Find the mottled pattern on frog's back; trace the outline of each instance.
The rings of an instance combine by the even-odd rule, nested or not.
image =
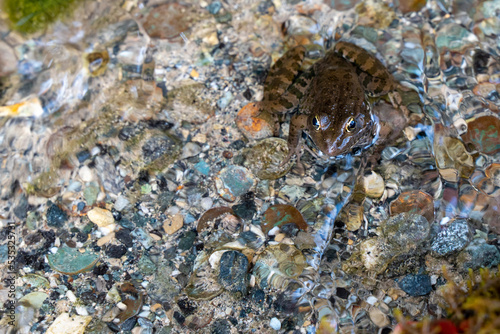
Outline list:
[[[300,112],[308,114],[324,113],[332,116],[338,119],[343,119],[351,115],[364,101],[364,90],[357,76],[353,65],[332,51],[330,51],[323,59],[315,64],[314,71],[315,75],[314,80],[312,80],[300,105]]]

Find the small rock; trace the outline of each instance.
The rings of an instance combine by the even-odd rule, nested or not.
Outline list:
[[[246,295],[248,283],[247,276],[247,272],[249,264],[247,257],[240,252],[231,250],[223,253],[220,260],[220,271],[218,277],[218,282],[228,291],[234,293],[239,297],[242,297]]]
[[[84,191],[84,197],[87,204],[87,205],[91,206],[95,204],[97,200],[98,194],[99,196],[100,188],[95,184],[91,184],[85,188]]]
[[[166,233],[170,235],[173,234],[181,228],[182,228],[184,219],[182,215],[183,214],[177,213],[179,214],[175,214],[173,217],[166,219],[163,225],[163,228]]]
[[[133,240],[129,229],[123,228],[121,229],[115,233],[116,238],[121,242],[127,247],[132,247],[133,245]]]
[[[237,197],[238,197],[246,193],[254,186],[255,180],[253,176],[248,169],[243,167],[239,166],[230,165],[220,171],[218,176],[215,179],[217,190],[220,196],[225,200],[231,202],[235,201]]]
[[[83,182],[88,182],[92,181],[93,177],[93,176],[92,172],[88,166],[85,165],[81,167],[78,173],[79,176]]]
[[[380,327],[384,327],[389,325],[390,323],[388,316],[385,314],[379,309],[375,307],[372,307],[369,312],[369,316],[372,321],[376,326]]]
[[[500,252],[496,246],[487,244],[484,239],[477,238],[473,240],[457,257],[457,262],[462,263],[463,268],[466,270],[469,268],[475,270],[479,268],[487,268],[496,267],[500,262]]]
[[[92,319],[92,316],[81,316],[75,315],[71,316],[67,313],[61,313],[54,321],[45,333],[50,334],[83,334],[87,325],[89,324]]]
[[[238,217],[249,220],[253,218],[254,214],[257,212],[257,208],[255,203],[253,199],[248,199],[250,200],[246,200],[239,204],[233,206],[232,208],[234,212]]]
[[[127,207],[130,203],[128,199],[121,195],[119,195],[116,200],[114,205],[114,209],[118,211],[121,211]]]
[[[192,248],[194,241],[196,237],[196,233],[192,231],[187,231],[180,240],[178,245],[179,249],[184,250],[188,250]]]
[[[120,258],[127,253],[127,249],[125,246],[121,245],[111,245],[107,247],[105,252],[107,256],[111,257],[112,258]]]
[[[144,275],[150,275],[154,273],[156,269],[156,265],[150,260],[150,258],[143,254],[138,262],[138,268],[140,273]]]
[[[47,225],[49,226],[58,228],[63,226],[63,224],[67,221],[68,217],[68,215],[56,205],[55,204],[51,204],[47,211],[46,215],[47,221]]]
[[[211,209],[213,205],[213,200],[209,197],[205,197],[201,199],[200,204],[201,206],[205,211]]]
[[[465,247],[470,242],[472,238],[472,234],[470,229],[465,219],[457,219],[449,224],[448,226],[436,226],[436,229],[438,229],[437,234],[433,241],[432,240],[431,249],[439,256],[443,256],[448,255],[456,251],[459,251]]]
[[[154,242],[153,238],[143,229],[141,228],[136,228],[131,234],[134,238],[142,244],[145,249],[148,249],[152,247]]]
[[[398,284],[401,289],[411,296],[423,296],[429,294],[432,290],[431,281],[429,276],[421,274],[413,275],[415,274],[410,274],[401,279]]]
[[[197,144],[193,142],[189,142],[185,144],[182,149],[182,153],[180,159],[183,159],[196,156],[201,152],[201,147]]]
[[[381,197],[385,189],[385,184],[383,178],[378,174],[372,171],[373,172],[369,175],[363,177],[362,182],[365,192],[368,197],[376,199]]]
[[[277,331],[281,329],[281,322],[275,317],[273,317],[270,322],[270,327]]]
[[[108,210],[100,208],[94,208],[87,213],[89,220],[98,226],[100,231],[105,235],[113,231],[116,225],[112,212]]]

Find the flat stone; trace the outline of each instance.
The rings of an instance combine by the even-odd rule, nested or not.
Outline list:
[[[46,334],[83,334],[87,325],[89,324],[92,319],[92,316],[81,316],[75,315],[71,316],[67,313],[63,313],[58,316],[47,330]]]
[[[472,238],[472,234],[470,229],[465,219],[457,219],[449,224],[448,226],[437,226],[436,229],[438,229],[437,234],[431,244],[431,249],[439,256],[443,256],[451,254],[464,248],[470,242]]]
[[[182,215],[183,214],[178,213],[173,216],[166,219],[163,224],[163,228],[166,233],[170,235],[173,234],[182,228],[184,219]]]
[[[415,274],[410,274],[401,279],[398,284],[401,289],[411,296],[423,296],[429,294],[432,290],[431,281],[429,276],[421,274],[413,275]]]

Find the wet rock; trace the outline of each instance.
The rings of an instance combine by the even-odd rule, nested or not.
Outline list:
[[[133,246],[133,239],[130,233],[130,230],[125,228],[123,229],[121,229],[115,233],[115,237],[121,242],[128,248]]]
[[[180,159],[183,159],[196,156],[201,152],[201,147],[197,144],[193,142],[189,142],[185,144],[182,149],[182,153]]]
[[[479,41],[476,36],[460,25],[456,23],[450,23],[448,24],[442,25],[436,34],[436,46],[438,47],[440,54],[447,50],[454,51],[461,51],[467,47],[473,45]]]
[[[294,207],[289,205],[283,204],[278,204],[269,207],[264,213],[261,223],[261,228],[266,236],[268,232],[275,227],[279,227],[283,225],[290,224],[294,224],[300,229],[305,231],[307,228],[307,224],[299,211]]]
[[[402,13],[405,14],[412,12],[416,12],[422,9],[426,5],[427,1],[428,0],[400,0],[399,3],[399,8]]]
[[[431,281],[429,276],[421,274],[413,275],[415,274],[410,274],[401,279],[398,283],[400,288],[411,296],[423,296],[429,294],[432,290]]]
[[[281,328],[281,322],[275,317],[273,317],[270,321],[270,327],[277,331],[279,331]]]
[[[463,269],[467,270],[469,268],[476,270],[480,268],[487,268],[496,267],[500,262],[500,251],[496,246],[487,244],[484,239],[478,239],[473,240],[457,257],[457,262],[462,264]]]
[[[23,193],[20,197],[18,204],[16,206],[13,211],[17,218],[19,218],[21,220],[25,220],[27,216],[28,207],[29,207],[28,201],[25,195]]]
[[[228,291],[235,294],[238,297],[242,297],[246,295],[248,283],[247,276],[247,272],[249,264],[247,257],[238,251],[227,251],[222,254],[220,261],[220,269],[218,277],[218,282]]]
[[[436,231],[437,234],[434,238],[431,244],[431,249],[439,256],[444,256],[460,250],[467,246],[467,245],[472,239],[472,234],[470,229],[465,219],[457,219],[448,224],[448,226],[436,226]]]
[[[146,141],[146,143],[142,146],[142,150],[145,160],[149,162],[153,161],[168,153],[171,153],[175,144],[171,138],[167,136],[154,136]]]
[[[93,77],[102,75],[106,71],[107,65],[109,61],[109,54],[105,49],[104,51],[96,52],[89,53],[84,56],[86,68]]]
[[[149,13],[141,19],[144,28],[151,38],[167,39],[172,42],[181,42],[182,40],[180,34],[188,32],[194,20],[194,13],[192,13],[189,6],[178,3],[167,3],[154,7],[150,8]]]
[[[405,212],[418,214],[424,216],[431,224],[434,220],[434,202],[432,196],[424,192],[415,190],[401,193],[398,198],[391,203],[390,207],[390,211],[391,215],[394,215]]]
[[[212,324],[211,329],[211,334],[230,334],[231,332],[231,326],[227,319],[218,319]]]
[[[384,327],[390,325],[390,321],[388,316],[382,312],[379,308],[374,307],[369,310],[369,316],[373,323],[378,327]]]
[[[349,204],[343,208],[340,214],[339,219],[345,224],[348,231],[356,231],[362,226],[364,214],[363,216],[364,207],[356,204]]]
[[[248,220],[252,219],[256,212],[257,212],[257,208],[254,200],[252,199],[247,199],[249,200],[245,200],[241,203],[233,206],[232,208],[234,212],[234,214],[243,219],[247,219]]]
[[[85,187],[83,194],[87,205],[92,206],[96,203],[98,195],[100,191],[100,188],[95,184],[90,184],[89,186]]]
[[[47,221],[47,225],[52,227],[56,227],[57,228],[62,227],[67,220],[68,219],[68,215],[56,205],[55,204],[51,204],[47,210],[46,215]]]
[[[53,270],[57,271],[64,274],[72,275],[84,272],[92,271],[99,258],[99,256],[91,251],[88,250],[84,252],[81,252],[75,248],[70,248],[64,245],[59,248],[55,254],[48,254],[47,257],[49,264]]]
[[[178,248],[182,250],[188,250],[192,248],[196,237],[196,232],[192,231],[186,231],[182,236],[178,244]]]
[[[500,152],[500,137],[498,129],[500,129],[500,119],[495,116],[482,116],[471,121],[467,124],[468,128],[467,132],[462,137],[465,142],[471,143],[481,152],[488,154],[495,154]]]
[[[144,229],[140,228],[136,228],[131,234],[138,242],[140,242],[145,249],[149,249],[153,246],[154,240]]]
[[[127,253],[127,248],[124,246],[122,245],[111,245],[106,248],[106,255],[112,258],[120,258]]]
[[[243,165],[251,170],[259,179],[266,180],[275,180],[287,174],[290,170],[294,161],[290,161],[281,167],[281,164],[287,156],[288,152],[288,145],[286,141],[280,138],[268,138],[260,141],[252,147],[244,150],[242,154],[244,157],[244,161]]]
[[[237,197],[245,194],[254,186],[255,180],[252,174],[246,168],[238,166],[231,165],[221,170],[215,180],[218,193],[224,200],[231,202],[235,201]]]
[[[114,217],[111,211],[105,209],[99,208],[94,208],[87,213],[87,216],[91,222],[95,224],[99,227],[99,231],[105,235],[106,235],[114,230],[116,226],[115,222]]]
[[[385,184],[383,178],[378,174],[374,172],[373,171],[370,175],[366,176],[363,177],[362,181],[363,187],[367,196],[374,199],[379,198],[381,197],[384,192],[385,188]]]
[[[184,223],[184,219],[182,215],[183,214],[178,213],[171,217],[167,218],[163,224],[163,228],[166,233],[170,235],[175,233],[176,232],[182,227]]]
[[[143,254],[138,262],[138,268],[140,273],[144,275],[150,275],[154,273],[156,269],[156,265],[150,260],[150,258]]]
[[[428,221],[423,216],[415,214],[402,213],[392,217],[383,224],[382,229],[382,234],[386,239],[392,249],[405,253],[419,250],[419,246],[429,238],[430,232],[430,227]]]
[[[256,140],[271,137],[273,134],[273,124],[271,119],[260,118],[260,104],[253,102],[244,106],[238,113],[235,120],[238,127],[243,134],[248,138]]]
[[[83,334],[87,326],[90,322],[92,320],[92,316],[85,316],[73,315],[71,316],[67,313],[61,313],[54,321],[46,331],[47,334],[70,334],[68,333],[77,334]]]

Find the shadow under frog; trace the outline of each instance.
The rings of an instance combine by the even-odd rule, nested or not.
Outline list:
[[[289,153],[281,165],[286,164],[295,153],[300,158],[300,138],[304,132],[308,135],[318,150],[328,157],[335,157],[368,147],[373,143],[378,131],[378,125],[371,109],[369,98],[385,95],[395,90],[396,86],[392,76],[379,60],[362,48],[347,42],[339,42],[327,54],[299,76],[299,72],[306,53],[305,46],[298,46],[285,53],[271,68],[264,84],[264,96],[260,106],[260,118],[270,119],[274,121],[275,135],[279,134],[279,124],[285,114],[291,114],[288,142]]]

